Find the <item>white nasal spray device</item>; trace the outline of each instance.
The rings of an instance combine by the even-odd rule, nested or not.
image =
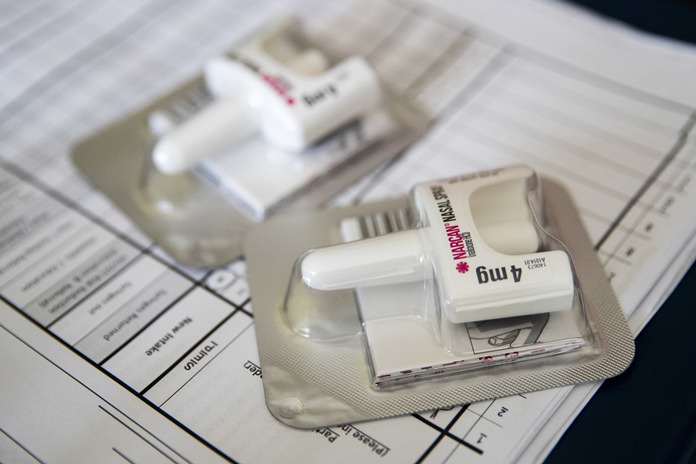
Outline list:
[[[297,153],[350,122],[358,119],[379,103],[381,96],[379,80],[369,64],[360,56],[351,57],[331,67],[327,58],[322,52],[302,42],[298,29],[299,25],[295,20],[285,19],[245,41],[234,53],[209,60],[204,67],[204,80],[215,100],[182,124],[165,133],[155,145],[152,155],[155,166],[165,174],[179,174],[189,169],[202,159],[220,153],[252,134],[260,134],[270,146]]]
[[[574,283],[572,268],[567,254],[562,250],[538,251],[541,241],[528,196],[530,189],[538,180],[533,170],[523,165],[479,174],[420,184],[413,189],[412,196],[422,227],[314,250],[305,256],[301,264],[302,279],[309,287],[320,290],[335,290],[410,282],[429,279],[431,267],[442,308],[451,322],[458,323],[568,310],[573,307]]]

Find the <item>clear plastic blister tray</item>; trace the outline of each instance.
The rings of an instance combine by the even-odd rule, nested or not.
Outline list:
[[[291,426],[309,428],[416,412],[609,377],[624,371],[633,357],[633,341],[620,308],[568,194],[559,184],[547,179],[540,180],[529,168],[519,166],[423,184],[415,188],[410,198],[275,219],[257,227],[247,241],[248,270],[267,405],[276,418]],[[442,249],[431,242],[441,240]]]
[[[376,104],[359,106],[357,94],[364,95],[375,77],[361,57],[341,57],[322,52],[292,18],[283,18],[243,40],[233,52],[207,63],[205,73],[163,97],[75,145],[71,158],[79,170],[158,245],[178,262],[191,267],[210,268],[225,264],[241,255],[243,236],[251,226],[281,211],[304,210],[316,207],[395,157],[426,131],[429,122],[422,112],[390,92],[388,83],[378,83],[381,97],[369,96]],[[166,173],[155,167],[154,152],[164,138],[182,127],[194,127],[191,121],[201,119],[201,114],[209,114],[200,137],[180,137],[190,150],[206,150],[213,153],[184,172]],[[248,88],[262,96],[242,103],[262,115],[242,116],[229,126],[211,114],[220,101],[229,101],[238,88],[226,89],[229,80],[243,80],[246,86],[239,96],[244,101]],[[298,132],[286,113],[273,111],[274,99],[293,105],[302,131]],[[222,149],[228,132],[240,131],[240,123],[259,125],[257,134],[237,133],[239,141]],[[340,103],[329,102],[328,92],[340,93]],[[327,112],[320,107],[327,102],[337,105]],[[283,57],[292,57],[292,63],[283,62]],[[274,144],[268,141],[274,137],[281,140]],[[208,132],[208,126],[217,131],[217,135]]]

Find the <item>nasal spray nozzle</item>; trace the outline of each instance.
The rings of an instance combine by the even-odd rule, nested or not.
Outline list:
[[[300,267],[304,282],[310,287],[320,290],[333,290],[427,280],[432,268],[441,303],[449,320],[456,323],[566,310],[572,308],[574,292],[573,274],[568,256],[562,251],[537,251],[542,243],[528,198],[531,183],[538,182],[535,172],[523,165],[475,175],[421,184],[414,188],[411,196],[423,227],[314,250],[304,257]]]
[[[352,57],[330,67],[328,58],[320,51],[305,44],[301,38],[296,20],[286,19],[244,42],[233,54],[208,60],[204,68],[204,79],[214,101],[182,124],[163,135],[155,145],[152,155],[155,166],[165,174],[178,174],[190,169],[199,160],[219,153],[252,134],[259,133],[271,146],[288,151],[301,151],[342,126],[361,117],[379,102],[381,94],[378,78],[368,63],[361,57]]]

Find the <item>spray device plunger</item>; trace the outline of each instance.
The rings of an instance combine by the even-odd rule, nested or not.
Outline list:
[[[528,199],[529,185],[538,182],[535,172],[524,166],[515,166],[478,175],[420,184],[413,189],[412,197],[423,227],[314,250],[304,257],[301,266],[303,280],[309,287],[320,290],[335,290],[429,280],[432,268],[441,304],[449,320],[456,323],[566,310],[572,309],[574,294],[574,280],[569,258],[563,250],[538,251],[541,241]]]
[[[361,57],[355,56],[330,67],[327,57],[319,51],[297,40],[297,22],[289,19],[280,22],[247,40],[234,54],[209,60],[204,67],[205,84],[215,100],[182,124],[163,135],[155,145],[152,155],[155,166],[165,174],[177,174],[190,169],[201,159],[221,153],[252,134],[260,134],[269,145],[287,151],[301,151],[341,127],[359,118],[377,105],[382,95],[378,78],[368,63]]]

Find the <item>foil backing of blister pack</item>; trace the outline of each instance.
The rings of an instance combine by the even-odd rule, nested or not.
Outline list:
[[[278,217],[257,226],[246,242],[247,268],[254,307],[255,325],[267,405],[273,415],[287,425],[302,428],[312,428],[400,415],[606,378],[619,374],[631,363],[634,348],[633,340],[620,307],[569,195],[562,186],[551,180],[542,178],[544,213],[557,238],[564,244],[573,262],[589,333],[585,337],[585,345],[559,355],[534,358],[512,363],[495,363],[479,369],[454,371],[449,375],[390,384],[376,389],[369,345],[357,306],[355,292],[345,291],[332,295],[294,295],[290,290],[299,278],[296,264],[308,250],[341,242],[341,222],[348,218],[361,217],[408,209],[407,199],[400,199],[306,214]],[[317,320],[310,333],[295,330],[297,316]],[[318,315],[317,310],[331,313]]]

